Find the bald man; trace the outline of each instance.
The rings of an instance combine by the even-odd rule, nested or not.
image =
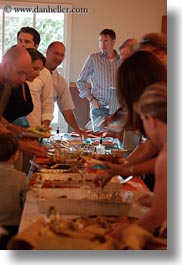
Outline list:
[[[60,75],[56,69],[62,62],[64,60],[65,54],[65,47],[63,43],[58,41],[55,41],[48,46],[46,53],[46,65],[47,69],[51,72],[52,76],[53,84],[53,89],[54,101],[56,101],[59,108],[60,112],[62,112],[64,118],[67,123],[79,134],[81,138],[87,138],[87,135],[85,131],[78,126],[73,110],[74,109],[74,105],[70,91],[67,83],[65,79]]]
[[[0,114],[3,114],[3,112],[7,102],[12,89],[25,84],[27,74],[31,69],[32,65],[32,61],[30,56],[26,49],[22,47],[13,46],[5,53],[2,59],[2,63],[0,65]],[[23,152],[29,155],[45,155],[45,150],[43,147],[39,146],[37,142],[30,140],[19,139],[19,149]],[[9,132],[8,127],[4,126],[0,121],[0,133],[5,132]]]
[[[0,65],[0,119],[1,117],[9,97],[11,93],[11,89],[23,84],[26,80],[26,76],[29,71],[30,71],[32,63],[31,58],[29,54],[25,49],[21,47],[14,46],[8,50],[5,54],[2,59],[2,63]]]

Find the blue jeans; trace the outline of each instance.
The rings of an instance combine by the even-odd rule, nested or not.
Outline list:
[[[101,121],[103,121],[105,117],[109,116],[109,109],[107,108],[102,107],[100,108],[91,108],[90,111],[90,116],[92,124],[93,130],[94,131],[100,131],[102,128],[102,126],[100,126]]]

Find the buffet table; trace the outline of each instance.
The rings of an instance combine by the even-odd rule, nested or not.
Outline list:
[[[19,233],[20,233],[35,222],[40,218],[45,216],[43,215],[45,214],[41,214],[39,209],[38,206],[37,201],[32,190],[29,190],[26,197],[26,200],[19,229]],[[122,186],[122,190],[129,191],[133,191],[137,194],[139,194],[148,193],[149,191],[145,184],[140,177],[135,177],[127,183]]]
[[[57,236],[51,231],[47,228],[51,219],[48,219],[48,216],[46,212],[42,213],[37,199],[36,194],[41,190],[38,188],[29,190],[26,197],[26,200],[22,216],[18,234],[10,243],[10,249],[33,249],[31,248],[40,249],[93,249],[93,246],[90,240],[82,238],[76,241],[67,237]],[[81,218],[81,222],[87,218],[92,222],[93,218],[104,218],[104,222],[108,222],[109,225],[112,225],[110,219],[115,218],[124,222],[133,222],[137,216],[144,214],[146,209],[142,212],[137,210],[137,215],[136,214],[136,209],[129,214],[130,205],[128,203],[120,208],[123,212],[117,216],[113,217],[110,214],[102,217],[87,216],[73,215],[60,214],[62,220],[75,220]],[[125,191],[127,195],[131,193],[135,195],[135,199],[144,194],[149,192],[147,188],[143,182],[139,177],[136,177],[129,182],[121,186],[121,191],[124,195]],[[102,245],[102,249],[112,249],[112,246],[108,246]],[[95,244],[94,248],[100,248],[100,245]],[[58,213],[54,213],[54,218],[57,218]],[[45,239],[48,242],[53,242],[51,243],[45,243]],[[96,200],[95,204],[99,203]],[[113,222],[116,220],[114,219],[111,221]],[[114,203],[110,206],[113,207]],[[46,202],[49,203],[49,200]],[[88,235],[88,232],[85,233]],[[43,237],[45,237],[43,241]],[[97,227],[98,230],[98,224]]]
[[[129,223],[133,223],[138,218],[142,217],[150,208],[142,206],[137,203],[138,198],[146,194],[152,195],[140,177],[136,176],[126,183],[121,183],[117,175],[109,182],[103,190],[96,188],[92,180],[94,176],[85,171],[80,163],[82,156],[75,157],[75,153],[72,153],[76,145],[74,140],[70,149],[70,153],[57,149],[57,142],[54,146],[56,151],[51,158],[51,163],[56,162],[48,168],[46,167],[51,165],[47,158],[42,158],[36,157],[31,168],[31,181],[30,189],[27,194],[18,234],[12,239],[9,245],[9,249],[68,249],[76,250],[81,249],[125,249],[128,247],[126,242],[121,242],[113,240],[109,234],[111,228],[116,222]],[[132,230],[134,226],[134,232],[143,234],[145,238],[150,239],[154,237],[143,229],[132,225]],[[74,159],[80,167],[72,166],[67,170],[62,169],[62,166],[67,166],[67,160],[75,163]],[[116,140],[111,147],[119,150]],[[140,250],[141,246],[129,246]],[[55,165],[61,166],[61,169],[54,169]],[[162,248],[166,246],[166,242],[162,242]],[[62,164],[63,158],[67,159]],[[64,143],[59,141],[59,145]],[[81,149],[86,147],[81,145]],[[36,172],[32,174],[32,169]]]

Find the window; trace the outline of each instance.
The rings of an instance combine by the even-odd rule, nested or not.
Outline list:
[[[71,8],[71,5],[58,4],[59,6],[55,4],[48,4],[21,2],[12,2],[6,1],[6,3],[0,6],[0,59],[6,50],[17,43],[17,33],[20,28],[24,26],[28,26],[33,27],[37,29],[41,36],[41,40],[39,49],[44,55],[48,45],[53,41],[57,40],[61,41],[65,44],[67,53],[66,55],[66,59],[60,66],[58,70],[69,82],[69,70],[70,60],[69,53],[71,40],[71,13],[60,12],[60,8]],[[54,117],[51,126],[54,128],[60,125],[64,125],[60,129],[65,132],[67,129],[67,125],[58,109],[57,104],[55,104]]]

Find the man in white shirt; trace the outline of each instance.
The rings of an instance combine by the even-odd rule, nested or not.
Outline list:
[[[53,95],[53,89],[52,78],[49,71],[44,67],[40,72],[40,76],[39,76],[32,81],[33,82],[27,81],[27,82],[29,86],[31,94],[34,107],[33,111],[27,117],[30,126],[34,126],[41,125],[49,126],[51,121],[53,117],[54,106]],[[24,27],[20,29],[20,30],[17,34],[17,45],[20,46],[27,48],[33,48],[37,49],[39,45],[40,41],[40,35],[34,28],[28,27]]]
[[[65,56],[65,47],[63,43],[58,41],[55,41],[48,46],[46,53],[46,65],[47,69],[51,72],[52,76],[53,84],[53,91],[54,101],[57,102],[59,109],[62,113],[66,122],[79,134],[81,138],[86,138],[87,136],[86,132],[78,126],[73,110],[74,109],[74,105],[71,94],[66,81],[58,72],[56,68],[57,68],[57,66],[61,64]]]
[[[27,114],[27,119],[31,127],[32,126],[40,125],[42,124],[48,127],[53,117],[53,112],[54,108],[53,97],[52,93],[53,89],[52,79],[50,74],[45,67],[40,71],[40,75],[32,81],[26,81],[29,86],[32,98],[34,104],[34,108],[32,112],[28,115]]]

